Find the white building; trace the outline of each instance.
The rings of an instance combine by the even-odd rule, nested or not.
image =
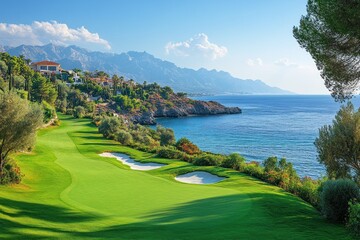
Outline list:
[[[61,69],[60,64],[55,62],[49,61],[41,61],[39,62],[33,63],[29,66],[34,70],[40,72],[46,75],[56,74],[60,74],[61,73]]]

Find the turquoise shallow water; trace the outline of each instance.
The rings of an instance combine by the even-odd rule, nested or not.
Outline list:
[[[262,161],[270,156],[284,157],[293,163],[300,176],[309,176],[317,178],[325,174],[324,167],[317,162],[316,155],[316,149],[313,143],[318,134],[318,129],[325,124],[330,124],[341,104],[334,101],[330,96],[308,96],[300,95],[278,96],[260,96],[245,95],[241,96],[220,96],[198,97],[194,99],[217,101],[227,106],[239,106],[242,110],[243,114],[180,118],[174,119],[158,119],[159,124],[174,129],[176,138],[186,137],[195,143],[203,150],[219,153],[227,153],[237,152],[241,154],[248,160]],[[360,99],[356,97],[353,102],[356,107],[360,107]]]

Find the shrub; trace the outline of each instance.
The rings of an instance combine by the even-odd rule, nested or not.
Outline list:
[[[224,157],[219,155],[207,154],[205,154],[195,158],[193,162],[194,165],[201,166],[220,166],[222,162],[224,159]]]
[[[133,143],[131,146],[131,147],[136,149],[142,151],[150,153],[157,153],[157,149],[153,147],[144,145],[139,143]]]
[[[304,177],[294,190],[296,192],[293,192],[299,196],[299,197],[313,205],[313,206],[318,207],[319,203],[319,193],[320,181],[314,180],[313,180],[309,177]]]
[[[10,162],[6,163],[0,176],[0,183],[1,185],[10,184],[17,184],[21,182],[22,176],[20,169],[16,164],[15,162],[9,161]]]
[[[160,144],[161,146],[174,145],[175,143],[175,138],[173,130],[168,128],[164,128],[160,126],[158,126],[157,131],[160,135]]]
[[[93,121],[92,122],[98,127],[100,125],[102,118],[103,117],[98,115],[93,117]]]
[[[161,147],[158,152],[158,156],[160,157],[172,159],[183,159],[186,155],[186,154],[176,149],[168,147]]]
[[[43,122],[46,123],[47,123],[56,116],[56,114],[55,110],[50,104],[45,101],[42,101],[41,105],[43,110],[43,117],[44,115]]]
[[[258,162],[254,162],[255,161],[245,164],[244,169],[244,173],[248,174],[255,177],[259,179],[264,179],[264,169],[262,168]]]
[[[115,117],[106,117],[101,120],[98,130],[101,133],[105,136],[104,137],[113,139],[118,131],[122,123],[121,123],[119,118]]]
[[[128,132],[123,130],[119,130],[116,135],[115,139],[121,143],[121,144],[126,145],[131,145],[131,144],[133,141],[132,135]]]
[[[360,237],[360,203],[355,203],[349,202],[349,207],[348,212],[349,216],[347,226],[355,237]]]
[[[191,155],[198,154],[201,152],[199,148],[189,140],[186,138],[180,138],[175,145],[177,149]]]
[[[60,112],[65,114],[66,112],[67,103],[66,99],[62,100],[58,100],[60,99],[56,100],[55,105],[57,111],[61,111]]]
[[[360,199],[359,188],[356,183],[348,179],[339,179],[337,180],[331,180],[327,181],[321,186],[320,193],[320,205],[322,213],[330,220],[337,222],[344,222],[346,219],[348,211],[348,204],[350,200],[355,199]]]
[[[85,114],[85,108],[81,106],[77,106],[76,108],[75,106],[73,113],[75,118],[83,118]]]
[[[67,109],[66,110],[66,115],[73,115],[73,109],[69,108]]]
[[[233,153],[226,157],[226,159],[222,162],[221,166],[227,168],[231,168],[237,170],[243,169],[245,163],[245,159],[239,154],[237,153]]]
[[[278,170],[277,163],[278,165],[278,161],[277,157],[270,157],[266,159],[263,163],[265,172],[276,171]]]

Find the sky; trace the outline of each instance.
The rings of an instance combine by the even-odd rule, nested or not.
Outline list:
[[[299,46],[292,34],[293,26],[298,26],[301,16],[306,14],[306,0],[157,0],[98,0],[26,1],[13,0],[1,3],[0,28],[0,45],[18,46],[22,44],[41,45],[52,43],[64,45],[77,45],[95,51],[118,53],[130,51],[145,51],[161,59],[170,61],[181,67],[196,69],[202,68],[226,71],[241,79],[259,79],[270,85],[301,94],[328,94],[314,62],[309,54]]]

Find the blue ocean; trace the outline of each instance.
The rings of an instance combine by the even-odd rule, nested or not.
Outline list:
[[[255,160],[262,161],[270,156],[284,157],[292,163],[300,176],[309,176],[313,178],[317,178],[325,175],[324,167],[318,163],[316,149],[314,145],[314,141],[318,134],[318,129],[322,126],[331,123],[341,104],[336,102],[329,96],[290,95],[274,96],[243,95],[239,96],[210,96],[193,98],[199,100],[210,100],[217,101],[226,106],[236,106],[242,108],[242,114],[179,118],[175,119],[163,118],[158,120],[159,124],[173,129],[177,138],[186,137],[195,143],[203,150],[219,153],[227,154],[235,152],[239,153],[245,157],[247,161]],[[354,98],[353,102],[356,108],[360,106],[360,98]]]

